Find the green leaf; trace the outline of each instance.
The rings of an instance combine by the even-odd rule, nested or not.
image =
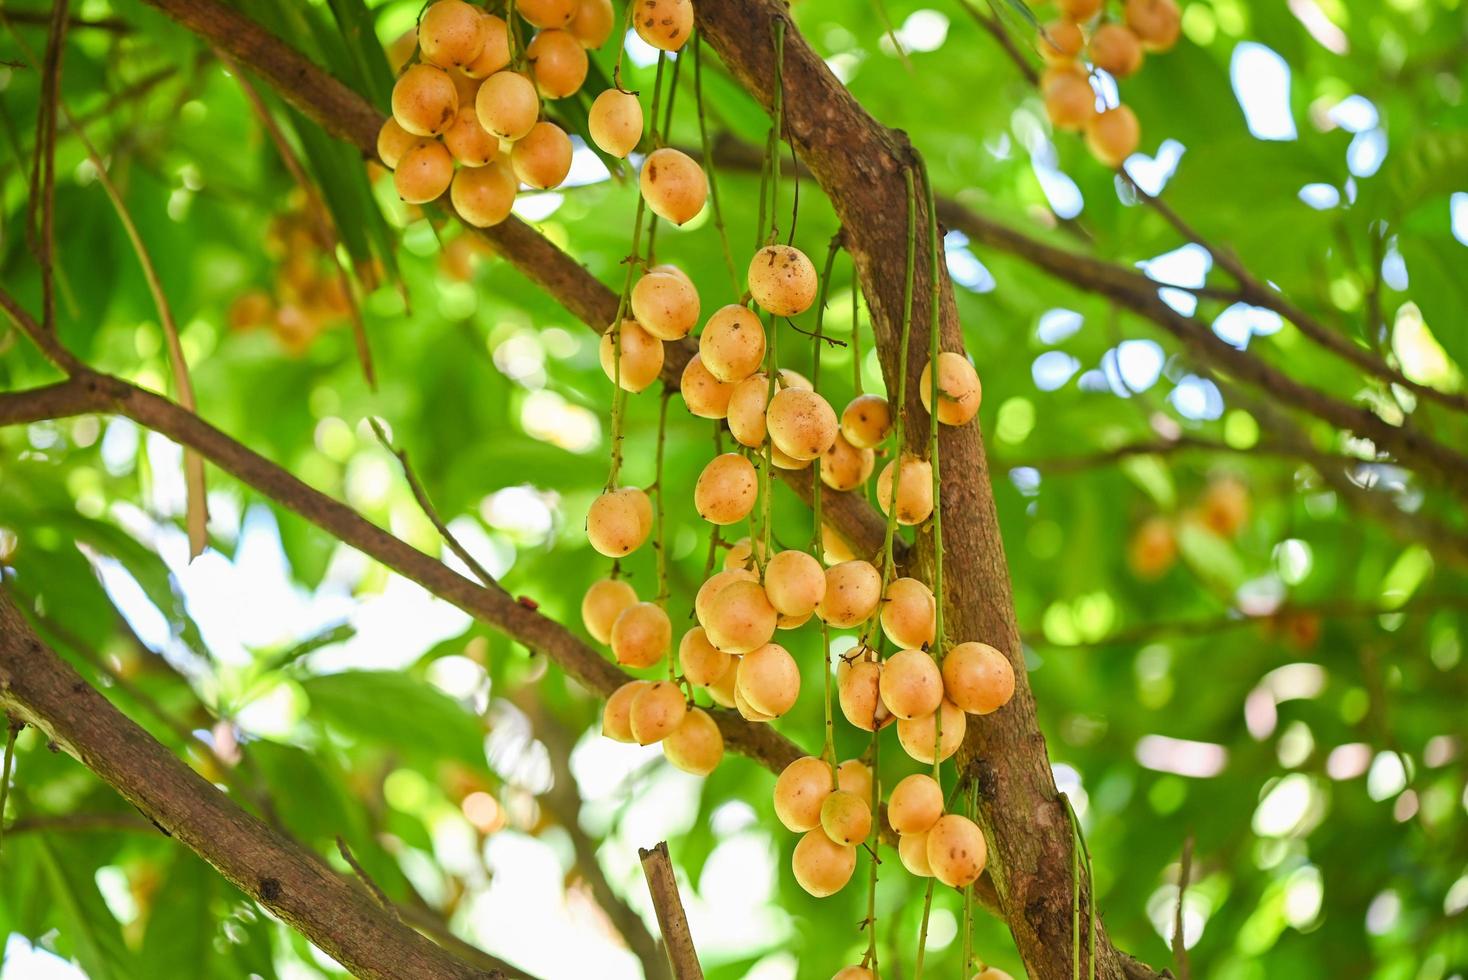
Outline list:
[[[312,704],[311,716],[347,734],[363,740],[386,744],[404,752],[437,759],[453,758],[482,770],[486,766],[481,723],[464,706],[422,680],[405,673],[382,671],[348,671],[308,679],[301,684]]]
[[[70,951],[92,980],[121,980],[137,976],[133,955],[124,943],[119,925],[103,898],[91,874],[92,864],[84,859],[67,844],[40,837],[31,843],[39,859],[56,911],[62,920],[62,948]]]

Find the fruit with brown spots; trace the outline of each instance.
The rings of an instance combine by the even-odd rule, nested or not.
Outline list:
[[[841,890],[851,878],[855,868],[856,852],[854,847],[834,843],[823,830],[817,829],[806,833],[796,847],[792,859],[792,868],[797,881],[805,891],[816,897],[827,897]]]
[[[777,778],[773,796],[774,809],[779,820],[791,832],[804,833],[820,826],[820,812],[825,799],[835,788],[833,772],[824,760],[811,756],[807,756],[796,760],[785,767]]]
[[[702,518],[717,525],[730,525],[747,517],[755,504],[758,491],[758,477],[752,462],[737,453],[727,453],[717,456],[707,464],[696,481],[694,492],[694,506]]]
[[[848,560],[826,570],[827,586],[826,593],[816,611],[817,615],[830,626],[837,628],[851,628],[869,619],[877,609],[881,590],[881,575],[871,563],[863,560]]]
[[[466,167],[483,167],[495,160],[499,153],[499,140],[480,126],[475,108],[471,105],[461,105],[452,124],[443,132],[443,142],[457,163]]]
[[[944,694],[943,677],[938,666],[927,652],[915,649],[907,649],[894,654],[883,665],[880,682],[881,699],[889,711],[900,720],[909,720],[930,714],[937,710]]]
[[[510,70],[501,70],[487,77],[479,87],[475,104],[480,123],[485,130],[502,139],[513,141],[522,139],[536,124],[540,108],[540,100],[533,83],[526,75]]]
[[[713,376],[704,365],[700,354],[695,354],[686,365],[680,380],[680,392],[690,413],[698,417],[710,419],[722,419],[727,417],[729,402],[735,385],[723,382]]]
[[[634,28],[643,41],[657,49],[673,52],[680,50],[691,35],[694,23],[694,12],[691,0],[633,0],[635,7],[632,15]]]
[[[629,716],[630,727],[637,744],[646,745],[660,741],[679,727],[686,717],[687,705],[684,695],[679,687],[671,681],[663,680],[652,684],[637,694],[633,700]]]
[[[651,505],[647,495],[641,490],[630,486],[602,493],[590,506],[586,522],[589,541],[598,552],[608,557],[618,558],[629,554],[643,543],[651,529]]]
[[[650,602],[639,602],[623,611],[614,623],[611,636],[611,649],[618,663],[633,668],[649,667],[657,663],[668,650],[671,643],[671,624],[665,611],[657,604]]]
[[[601,644],[609,642],[613,624],[620,613],[638,601],[635,590],[627,581],[619,579],[602,579],[592,584],[583,597],[581,608],[583,623],[588,633]]]
[[[602,735],[620,742],[630,743],[635,741],[630,725],[630,716],[632,705],[637,696],[652,685],[648,680],[633,680],[622,685],[612,693],[604,706],[602,720]]]
[[[944,799],[941,787],[929,774],[916,773],[903,778],[893,789],[888,803],[887,818],[893,829],[901,834],[926,833],[943,814]]]
[[[923,522],[931,515],[934,503],[931,464],[926,460],[904,452],[899,460],[890,461],[878,476],[876,491],[877,501],[884,515],[888,513],[892,505],[894,472],[900,470],[900,474],[897,478],[896,499],[896,519],[899,524],[914,525]]]
[[[474,227],[488,227],[501,223],[509,217],[516,197],[517,184],[509,167],[499,160],[483,167],[461,169],[455,174],[451,188],[451,201],[456,212]]]
[[[420,204],[435,200],[447,190],[454,177],[453,157],[441,142],[420,138],[402,155],[394,172],[394,186],[401,199],[410,204]]]
[[[515,0],[514,11],[536,28],[564,28],[572,22],[579,8],[579,0]]]
[[[700,336],[699,351],[708,370],[721,381],[738,382],[745,380],[758,370],[766,352],[766,338],[764,326],[752,311],[738,304],[729,304],[714,312],[706,323]]]
[[[887,399],[879,395],[863,394],[852,399],[843,411],[841,419],[842,435],[854,446],[865,449],[874,449],[884,442],[892,430],[893,418],[890,405]]]
[[[843,716],[854,726],[867,732],[884,726],[893,720],[880,701],[879,689],[881,667],[875,662],[864,660],[849,663],[843,660],[838,666],[838,700]]]
[[[852,846],[864,842],[871,832],[872,814],[868,800],[852,792],[839,789],[827,795],[821,807],[821,828],[834,843]]]
[[[566,30],[548,29],[537,34],[526,47],[526,54],[529,60],[533,77],[539,91],[545,98],[556,99],[569,97],[579,91],[587,75],[589,63],[585,49],[573,34]]]
[[[492,14],[482,13],[484,25],[484,43],[478,56],[471,62],[463,65],[461,69],[466,76],[476,79],[483,79],[503,69],[510,64],[511,57],[509,47],[508,27],[504,19]]]
[[[700,302],[698,292],[687,278],[670,272],[648,272],[639,279],[632,290],[630,301],[633,315],[648,332],[665,341],[678,340],[688,335],[697,323],[700,311]]]
[[[800,314],[811,306],[817,294],[817,273],[809,258],[800,250],[789,245],[773,244],[761,248],[751,260],[748,271],[748,288],[755,301],[761,308],[774,315],[788,317]]]
[[[421,55],[425,61],[444,68],[468,65],[481,55],[486,37],[486,26],[482,12],[474,6],[461,0],[435,0],[423,13],[418,26],[418,39]]]
[[[770,401],[766,413],[767,430],[776,448],[796,460],[808,461],[822,455],[833,445],[838,433],[838,422],[834,411],[824,397],[813,391],[801,389],[786,389],[777,392]]]
[[[955,753],[962,741],[966,726],[966,713],[944,698],[939,711],[919,718],[897,721],[899,741],[909,756],[920,763],[929,764],[933,762],[935,745],[940,749],[941,759],[945,761]],[[937,728],[941,720],[941,745],[937,740]]]
[[[749,654],[768,644],[775,631],[778,614],[770,604],[762,586],[754,581],[733,581],[719,591],[710,602],[704,624],[708,640],[718,649],[731,654]],[[752,695],[750,689],[745,689],[745,696],[757,709],[769,714],[779,714],[784,712],[771,710],[761,697]]]
[[[875,463],[875,452],[870,449],[860,449],[852,445],[843,435],[838,432],[831,446],[821,457],[820,476],[826,485],[838,491],[854,491],[867,481],[873,471]]]
[[[642,138],[644,119],[641,104],[636,95],[615,89],[605,89],[594,101],[588,115],[588,129],[594,143],[603,151],[614,157],[624,158],[635,148]]]
[[[987,848],[982,831],[971,819],[959,814],[946,814],[939,818],[928,832],[927,847],[927,859],[935,877],[946,885],[957,888],[965,887],[977,879],[984,869],[987,858]]]
[[[634,393],[644,390],[656,380],[660,373],[664,362],[664,350],[662,342],[643,329],[634,319],[624,319],[619,330],[609,330],[602,335],[599,351],[602,368],[607,377],[625,390]]]
[[[418,136],[429,136],[439,134],[452,123],[458,108],[458,95],[454,82],[443,69],[428,64],[416,64],[409,67],[398,79],[393,88],[391,102],[393,116],[406,131]]]
[[[659,216],[677,225],[683,225],[697,215],[704,207],[708,191],[707,179],[699,164],[682,151],[667,146],[651,152],[644,160],[639,182],[641,193],[650,208]],[[666,4],[671,0],[658,0]]]
[[[979,409],[982,392],[979,378],[972,364],[962,355],[955,352],[940,352],[938,359],[938,417],[940,422],[947,425],[963,425],[973,418]],[[919,383],[920,398],[925,409],[931,412],[932,380],[932,361],[924,367]]]
[[[901,648],[921,649],[927,647],[934,639],[936,627],[936,603],[932,592],[923,582],[910,577],[902,577],[889,583],[880,614],[880,620],[884,633],[895,644]]]

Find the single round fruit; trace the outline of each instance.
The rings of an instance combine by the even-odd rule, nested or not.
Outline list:
[[[1092,117],[1086,124],[1086,142],[1093,155],[1100,161],[1111,167],[1119,167],[1138,147],[1140,140],[1140,125],[1133,111],[1127,105],[1119,104]]]
[[[697,480],[694,490],[694,502],[696,510],[703,519],[718,525],[733,524],[747,517],[755,504],[758,492],[758,475],[752,463],[739,454],[730,452],[717,456],[706,465]]]
[[[619,664],[636,668],[650,667],[658,662],[669,648],[671,641],[671,624],[663,607],[651,602],[639,602],[625,609],[613,624],[610,641],[612,653]]]
[[[619,579],[601,579],[591,585],[583,597],[581,612],[584,626],[589,634],[600,643],[609,643],[613,624],[621,612],[638,601],[635,590],[627,581]]]
[[[394,173],[394,186],[401,199],[410,204],[423,204],[437,199],[448,189],[454,177],[453,158],[447,149],[437,140],[419,138],[402,156]]]
[[[536,123],[524,137],[515,143],[511,151],[511,160],[516,176],[528,186],[537,189],[549,189],[561,185],[569,172],[572,161],[573,147],[567,134],[557,124],[547,121]]]
[[[871,832],[872,816],[869,802],[853,793],[842,790],[838,790],[827,795],[821,807],[821,826],[828,837],[835,843],[845,845],[854,845],[864,842]]]
[[[572,33],[583,46],[594,49],[602,46],[610,36],[615,25],[615,14],[610,0],[580,0],[575,14],[567,29]]]
[[[742,444],[756,449],[764,444],[767,432],[766,407],[769,394],[768,375],[759,371],[734,384],[726,414],[731,434]],[[776,390],[796,389],[811,390],[811,383],[797,372],[781,369],[777,373]],[[763,341],[763,327],[759,338]]]
[[[820,826],[821,809],[825,799],[835,788],[834,775],[829,765],[822,759],[807,755],[787,765],[777,778],[773,796],[774,809],[779,820],[791,832],[804,833]]]
[[[376,146],[378,156],[388,169],[395,169],[404,153],[416,143],[419,138],[402,127],[393,116],[388,116],[379,131]]]
[[[866,731],[872,731],[885,723],[882,714],[886,716],[885,721],[890,721],[890,715],[880,703],[879,688],[881,667],[876,663],[865,660],[848,663],[843,660],[838,666],[838,701],[843,715],[851,725]]]
[[[644,122],[643,111],[639,100],[634,94],[614,89],[607,89],[597,96],[588,114],[588,129],[593,141],[601,150],[616,158],[624,158],[635,148],[642,138]]]
[[[751,260],[748,270],[748,287],[751,294],[761,308],[777,316],[788,317],[798,315],[810,307],[816,297],[817,287],[817,273],[809,258],[800,249],[787,245],[773,244],[761,248]]]
[[[679,645],[679,661],[683,674],[691,684],[704,686],[716,683],[730,667],[732,662],[731,656],[713,646],[702,626],[695,626],[684,634]]]
[[[651,527],[645,519],[651,508],[647,495],[638,488],[625,487],[605,492],[592,503],[588,511],[586,526],[588,539],[595,550],[608,557],[618,558],[629,554],[643,543]]]
[[[831,448],[838,434],[838,423],[834,411],[824,397],[813,391],[801,389],[787,389],[776,392],[766,411],[767,429],[775,447],[796,460],[808,461],[817,458]]]
[[[585,81],[589,64],[586,50],[572,33],[566,30],[548,29],[537,34],[526,47],[526,54],[530,62],[533,77],[539,91],[544,97],[554,99],[566,98],[576,93]]]
[[[893,789],[887,806],[887,818],[893,829],[900,834],[915,834],[927,832],[943,813],[944,799],[941,787],[930,775],[919,773],[904,777]]]
[[[716,769],[724,754],[724,745],[721,732],[711,716],[701,708],[695,707],[688,709],[682,723],[663,739],[663,752],[672,765],[681,770],[699,776],[707,776]]]
[[[607,377],[625,390],[634,393],[644,390],[658,378],[664,362],[664,350],[662,342],[647,332],[633,319],[623,319],[620,331],[609,330],[602,335],[599,352],[602,368]],[[616,336],[620,332],[620,357]]]
[[[458,108],[458,96],[454,83],[448,74],[440,68],[425,64],[416,64],[409,67],[395,83],[391,97],[392,115],[405,130],[419,136],[431,136],[442,132],[453,120]]]
[[[849,544],[837,530],[823,523],[822,528],[822,559],[828,566],[850,561],[855,559],[855,552]]]
[[[736,689],[750,705],[758,711],[771,717],[778,717],[789,711],[798,698],[800,687],[800,675],[798,666],[785,648],[776,643],[767,643],[743,656],[736,667]]]
[[[834,843],[822,829],[807,832],[796,846],[792,859],[792,867],[796,879],[803,889],[815,897],[828,897],[844,887],[854,872],[856,857],[855,847]]]
[[[1061,64],[1070,62],[1079,55],[1085,43],[1085,37],[1080,27],[1074,22],[1064,18],[1049,21],[1042,26],[1037,44],[1037,48],[1043,59],[1049,64]]]
[[[943,676],[938,666],[927,652],[915,649],[906,649],[895,654],[884,663],[880,681],[880,689],[883,702],[890,712],[900,720],[909,720],[928,715],[937,710],[943,697]]]
[[[1127,554],[1128,563],[1135,574],[1144,579],[1155,579],[1166,573],[1175,562],[1177,555],[1177,540],[1171,523],[1166,517],[1152,516],[1144,521],[1136,530],[1129,541]]]
[[[1080,22],[1088,21],[1098,13],[1103,5],[1103,0],[1059,0],[1058,6],[1063,15],[1073,21]]]
[[[1181,15],[1176,0],[1126,0],[1124,11],[1126,23],[1137,36],[1146,50],[1157,52],[1169,50],[1176,42],[1179,35]]]
[[[632,733],[638,744],[647,745],[660,741],[680,726],[686,717],[687,705],[682,691],[673,681],[663,680],[654,683],[639,693],[633,700],[629,717]]]
[[[652,151],[644,160],[640,177],[640,190],[649,207],[659,216],[678,225],[685,224],[701,211],[707,198],[708,186],[706,176],[697,162],[680,150],[666,147]],[[668,4],[672,0],[656,0]]]
[[[951,887],[960,888],[965,887],[977,879],[985,867],[987,856],[987,847],[982,831],[973,821],[961,814],[943,814],[927,833],[927,858],[934,875],[938,880]]]
[[[630,743],[635,741],[630,725],[630,714],[632,705],[636,697],[643,691],[652,686],[651,682],[643,680],[634,680],[623,684],[613,692],[604,706],[602,724],[602,735],[620,742]]]
[[[479,88],[475,104],[480,123],[485,130],[502,139],[513,141],[523,138],[535,126],[540,108],[540,102],[533,83],[523,74],[509,70],[501,70],[487,77]]]
[[[881,575],[871,563],[863,560],[849,560],[834,566],[826,570],[827,586],[826,593],[816,611],[817,615],[830,626],[838,628],[854,627],[870,618],[877,609],[881,592]]]
[[[766,339],[764,326],[752,311],[738,304],[730,304],[721,308],[711,315],[700,336],[699,349],[708,370],[716,377],[725,382],[739,382],[750,378],[758,369],[765,355]],[[760,408],[763,415],[763,403]]]
[[[938,359],[938,377],[937,382],[939,399],[938,416],[940,422],[949,425],[964,425],[977,413],[981,399],[981,384],[974,367],[963,355],[953,352],[940,352]],[[932,375],[931,362],[924,367],[919,384],[920,397],[924,408],[931,412]]]
[[[487,13],[481,13],[484,24],[484,43],[479,55],[472,61],[460,67],[464,74],[471,78],[483,79],[505,68],[511,61],[507,23],[501,17]]]
[[[898,847],[899,857],[904,867],[912,874],[919,877],[932,877],[933,873],[927,858],[927,831],[923,832],[900,834]]]
[[[900,743],[911,758],[921,763],[932,764],[938,733],[934,728],[941,716],[941,759],[945,761],[955,753],[962,741],[966,726],[966,714],[946,699],[941,702],[940,711],[918,718],[898,721],[897,726]]]
[[[1142,66],[1144,55],[1140,40],[1128,27],[1114,23],[1101,24],[1090,38],[1088,49],[1089,58],[1094,65],[1119,79],[1132,75]]]
[[[837,766],[837,789],[854,795],[863,800],[870,801],[873,795],[873,774],[871,768],[857,759],[847,759]]]
[[[440,67],[455,67],[470,64],[481,54],[486,37],[486,27],[482,13],[478,8],[461,0],[436,0],[423,13],[418,25],[418,39],[420,51],[424,60]]]
[[[964,711],[977,714],[988,714],[1007,704],[1015,692],[1015,678],[1013,667],[1001,651],[985,643],[971,641],[959,644],[949,651],[943,659],[942,672],[947,698]]]
[[[880,619],[884,633],[892,642],[901,648],[922,649],[934,641],[936,626],[936,605],[933,594],[925,584],[915,578],[906,577],[893,580],[889,585],[883,602]]]
[[[764,587],[771,605],[783,616],[806,617],[813,612],[824,596],[826,588],[825,571],[812,555],[801,551],[787,550],[774,554],[765,567]]]
[[[694,12],[691,0],[635,0],[633,19],[634,28],[643,41],[655,48],[672,52],[680,50],[691,34],[694,23]]]
[[[905,452],[900,458],[900,476],[897,481],[897,496],[896,519],[899,524],[914,525],[923,522],[931,515],[934,504],[931,463]],[[894,470],[899,466],[899,461],[895,460],[888,463],[878,476],[876,494],[878,503],[884,515],[888,513],[892,499],[892,487]]]
[[[578,10],[579,0],[516,0],[514,11],[533,26],[541,29],[552,28],[564,28],[572,22]]]
[[[750,581],[735,581],[722,588],[710,603],[705,626],[709,641],[720,650],[733,654],[748,654],[768,644],[776,628],[777,615],[759,583]],[[767,709],[760,698],[751,696],[747,689],[745,694],[754,706],[767,713],[780,714]]]
[[[865,449],[874,449],[885,441],[894,426],[891,407],[887,399],[879,395],[863,394],[852,399],[843,411],[841,419],[842,434],[854,447]]]
[[[731,545],[722,565],[725,570],[736,569],[753,569],[757,566],[755,561],[756,555],[762,561],[764,557],[764,547],[762,542],[752,540],[746,535]]]
[[[668,272],[649,272],[638,280],[631,293],[630,299],[633,315],[644,328],[658,338],[667,341],[678,340],[688,335],[697,323],[700,311],[699,293],[687,279]]]
[[[734,385],[723,382],[712,375],[704,365],[700,354],[694,354],[686,364],[680,380],[680,392],[690,413],[698,417],[710,419],[722,419],[726,417]]]
[[[1047,68],[1041,78],[1040,86],[1047,114],[1053,126],[1061,130],[1080,131],[1096,113],[1096,95],[1092,87],[1086,70],[1078,65],[1071,63]]]
[[[860,487],[870,476],[874,468],[875,450],[856,448],[839,431],[831,446],[821,457],[820,473],[822,481],[828,486],[838,491],[852,491]]]
[[[700,587],[695,596],[695,615],[699,623],[706,627],[713,601],[724,588],[736,581],[758,581],[757,575],[752,570],[738,569],[729,569],[712,575]]]
[[[452,204],[456,212],[469,224],[482,228],[499,224],[509,217],[516,195],[517,185],[511,169],[498,161],[482,167],[460,169],[454,176],[450,191]]]
[[[443,142],[456,161],[464,167],[482,167],[495,160],[499,153],[499,139],[484,130],[479,123],[477,113],[472,105],[461,105],[452,124],[443,133]]]

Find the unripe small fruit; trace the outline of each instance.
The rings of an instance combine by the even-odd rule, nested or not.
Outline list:
[[[1047,114],[1053,126],[1061,130],[1080,131],[1096,113],[1096,96],[1085,69],[1075,63],[1049,67],[1041,77],[1040,86]]]
[[[947,698],[964,711],[978,714],[988,714],[1007,704],[1013,696],[1015,688],[1015,677],[1012,665],[1002,652],[988,644],[972,641],[959,644],[949,651],[943,660],[942,671]]]
[[[638,601],[635,590],[627,581],[619,579],[601,579],[591,585],[583,598],[581,609],[583,623],[588,633],[601,644],[609,642],[613,624],[621,612]]]
[[[736,675],[734,661],[731,660],[730,667],[717,681],[705,687],[711,699],[717,704],[726,708],[737,708]]]
[[[495,160],[499,153],[499,139],[484,130],[479,123],[477,113],[472,105],[461,105],[452,124],[443,133],[443,142],[457,162],[466,167],[482,167]]]
[[[572,22],[577,12],[579,0],[517,0],[514,7],[516,13],[533,26],[539,28],[563,28]]]
[[[420,204],[435,200],[448,190],[454,176],[453,160],[448,150],[439,141],[420,138],[402,155],[394,172],[394,186],[401,199],[410,204]]]
[[[873,795],[873,774],[871,768],[857,759],[847,759],[837,766],[837,789],[854,795],[863,800],[869,801]]]
[[[647,745],[660,741],[679,727],[686,717],[687,707],[683,692],[672,681],[664,680],[652,684],[637,695],[633,700],[629,717],[631,731],[638,744]]]
[[[769,393],[768,376],[760,371],[736,383],[731,394],[727,414],[730,431],[734,438],[743,445],[753,448],[762,446],[766,437],[766,406]],[[796,372],[780,369],[777,375],[777,390],[789,388],[810,389],[810,383]]]
[[[580,0],[575,15],[567,28],[585,48],[599,48],[607,41],[615,25],[615,14],[610,0]]]
[[[896,519],[899,524],[912,525],[921,523],[931,515],[933,507],[932,471],[930,462],[904,452],[899,460],[890,461],[879,474],[877,484],[877,501],[884,515],[888,513],[892,500],[894,471],[900,467],[897,489]]]
[[[1078,56],[1085,44],[1084,34],[1079,26],[1074,22],[1064,18],[1048,22],[1042,26],[1036,46],[1043,59],[1049,64],[1061,64],[1070,62]]]
[[[471,62],[462,66],[461,71],[470,78],[483,79],[505,68],[511,61],[509,46],[508,28],[506,22],[498,16],[482,12],[484,27],[484,44],[478,56]]]
[[[941,717],[941,759],[945,761],[957,751],[966,729],[966,714],[946,699],[941,702],[939,711],[919,718],[897,721],[899,741],[910,757],[919,763],[932,764],[934,757],[934,750],[938,733],[934,728]]]
[[[938,377],[937,382],[939,399],[938,416],[940,422],[949,425],[964,425],[977,413],[981,399],[981,385],[976,371],[967,358],[955,352],[940,352],[938,359]],[[924,367],[919,384],[920,398],[925,409],[931,412],[932,378],[931,361]]]
[[[873,471],[875,462],[875,452],[870,449],[860,449],[852,445],[843,435],[838,432],[830,448],[822,455],[820,470],[821,479],[827,486],[839,491],[851,491],[860,487],[870,476]]]
[[[642,138],[644,122],[643,111],[637,96],[615,89],[607,89],[598,95],[588,114],[588,129],[594,143],[603,151],[616,158],[624,158],[635,148]]]
[[[774,809],[779,820],[790,832],[803,833],[819,827],[822,804],[835,787],[832,770],[824,760],[810,755],[796,760],[785,767],[777,778],[773,796]]]
[[[841,431],[847,441],[858,448],[874,449],[886,440],[892,430],[893,420],[890,404],[886,398],[872,394],[863,394],[852,399],[843,411],[841,419]]]
[[[821,812],[821,826],[828,837],[835,843],[845,845],[855,845],[865,841],[871,831],[872,815],[868,801],[850,792],[838,790],[829,794],[823,802]]]
[[[834,411],[824,397],[813,391],[798,389],[777,390],[766,411],[767,430],[777,449],[796,460],[809,461],[821,456],[833,445],[838,433],[838,423]]]
[[[636,697],[643,691],[652,686],[651,682],[643,680],[633,680],[622,685],[613,692],[604,706],[602,722],[602,735],[620,742],[630,743],[635,741],[630,725],[630,714],[632,705]]]
[[[635,0],[635,9],[633,15],[633,25],[639,37],[654,48],[672,52],[679,51],[687,41],[693,29],[694,13],[691,0]]]
[[[439,134],[453,121],[458,108],[458,96],[454,83],[448,74],[440,68],[425,64],[415,64],[407,69],[394,84],[391,100],[393,116],[405,130],[419,136],[429,136]]]
[[[895,654],[884,663],[881,675],[880,686],[882,699],[888,710],[900,720],[908,720],[927,715],[937,710],[943,697],[943,678],[938,666],[927,652],[909,648]]]
[[[920,877],[932,877],[933,873],[927,858],[927,831],[900,834],[898,848],[900,861],[910,874]]]
[[[1103,4],[1103,0],[1058,0],[1058,6],[1064,16],[1079,23],[1087,21],[1099,12]]]
[[[941,787],[930,775],[918,773],[904,777],[893,789],[887,806],[887,818],[892,828],[900,834],[926,833],[943,813],[944,799]]]
[[[499,224],[509,217],[517,192],[516,181],[509,167],[498,161],[482,167],[460,169],[454,176],[450,191],[453,208],[469,224],[482,228]]]
[[[1126,0],[1124,11],[1126,23],[1141,41],[1146,50],[1159,52],[1168,50],[1175,44],[1179,35],[1181,15],[1175,0]]]
[[[680,380],[680,392],[690,413],[698,417],[712,419],[722,419],[727,416],[729,401],[735,385],[723,382],[714,377],[704,365],[700,354],[694,354],[686,364]]]
[[[768,644],[776,628],[777,613],[769,603],[762,587],[757,582],[735,581],[721,589],[709,605],[705,626],[709,641],[720,650],[733,654],[748,654]],[[767,713],[778,714],[783,712],[772,711],[757,697],[746,691],[746,696],[754,706]]]
[[[927,835],[927,858],[934,875],[938,880],[951,887],[962,888],[977,880],[985,867],[987,856],[987,847],[982,831],[971,819],[959,814],[946,814],[937,820]]]
[[[786,713],[797,701],[800,688],[800,675],[798,666],[785,648],[776,643],[767,643],[743,656],[736,667],[736,689],[750,705],[758,711],[772,717],[778,717]],[[721,598],[729,596],[727,592]]]
[[[560,185],[568,174],[572,163],[573,147],[567,134],[557,124],[547,121],[536,123],[524,137],[515,143],[511,151],[511,161],[516,175],[527,186],[538,189],[549,189]]]
[[[713,601],[724,588],[736,581],[748,581],[757,582],[758,578],[754,571],[743,569],[727,569],[711,576],[700,587],[695,596],[695,615],[699,623],[706,627]]]
[[[866,731],[872,731],[892,720],[890,715],[881,704],[879,692],[880,666],[874,662],[863,660],[848,664],[844,660],[838,667],[838,700],[843,715],[851,725]]]
[[[608,378],[625,390],[634,393],[644,390],[658,378],[664,362],[664,350],[662,342],[647,332],[635,320],[623,319],[620,331],[620,357],[618,350],[617,331],[609,330],[602,335],[599,351],[602,368]]]
[[[486,28],[481,10],[462,0],[436,0],[423,13],[418,26],[418,40],[421,54],[425,61],[444,68],[470,64],[481,54],[485,40]]]
[[[1098,160],[1112,167],[1118,167],[1136,150],[1140,141],[1140,124],[1129,106],[1123,104],[1099,113],[1090,119],[1086,125],[1086,141],[1089,149]]]
[[[702,626],[695,626],[685,633],[679,643],[679,663],[687,680],[696,685],[704,686],[716,683],[730,667],[732,662],[731,656],[713,646]]]
[[[764,587],[771,604],[781,616],[800,617],[809,616],[824,597],[826,586],[824,569],[812,555],[801,551],[788,550],[774,554],[766,564]]]
[[[697,323],[700,311],[699,293],[687,279],[668,272],[649,272],[639,279],[631,292],[630,301],[633,315],[644,328],[658,338],[667,341],[678,340],[688,335]]]
[[[588,538],[594,549],[608,557],[618,558],[629,554],[643,543],[650,529],[651,504],[646,494],[638,488],[625,487],[603,493],[591,505],[588,511],[586,526]]]
[[[671,624],[665,611],[654,602],[640,602],[623,610],[613,625],[610,642],[613,655],[619,664],[635,668],[649,667],[657,663],[668,650],[671,643]]]
[[[659,216],[677,225],[685,224],[699,213],[704,206],[708,191],[707,179],[699,164],[682,151],[667,146],[651,152],[644,160],[640,176],[640,190],[649,207]],[[672,0],[659,0],[665,3]]]
[[[526,47],[526,54],[530,62],[533,78],[540,93],[546,98],[557,99],[569,97],[577,92],[585,81],[589,64],[585,49],[572,33],[566,30],[550,29],[539,32]]]
[[[863,560],[851,560],[833,566],[826,571],[827,585],[826,594],[815,612],[829,625],[836,628],[851,628],[869,619],[877,609],[881,591],[881,576],[873,565]]]
[[[752,311],[737,304],[730,304],[719,309],[710,317],[700,336],[699,350],[708,369],[715,377],[727,382],[741,382],[757,371],[765,355],[766,339],[764,326]]]
[[[724,453],[711,460],[700,474],[694,487],[694,502],[696,510],[702,518],[714,524],[725,525],[736,523],[749,515],[756,501],[758,492],[758,475],[752,463],[737,453]]]
[[[850,561],[855,559],[855,552],[841,534],[833,528],[823,523],[822,528],[822,557],[825,564],[831,566]]]
[[[810,307],[816,297],[817,287],[817,273],[809,258],[800,249],[787,245],[774,244],[762,247],[751,260],[748,270],[748,285],[750,293],[761,308],[774,315],[788,317],[798,315]]]
[[[480,123],[485,130],[502,139],[513,141],[523,138],[536,124],[541,104],[533,83],[523,74],[509,70],[501,70],[487,77],[478,90],[475,104]]]
[[[1142,65],[1144,58],[1142,47],[1138,38],[1128,27],[1114,23],[1107,23],[1100,26],[1089,40],[1088,53],[1091,61],[1094,65],[1118,78],[1125,78],[1135,73]]]
[[[393,116],[388,116],[379,131],[376,146],[378,156],[389,169],[396,169],[403,154],[416,143],[419,138],[402,127]]]
[[[721,732],[711,716],[702,709],[696,707],[688,709],[681,724],[663,739],[663,751],[670,763],[680,770],[699,776],[707,776],[716,769],[724,754],[724,744]]]
[[[724,570],[737,569],[754,569],[756,565],[756,556],[763,560],[765,551],[763,543],[758,541],[752,541],[750,537],[746,536],[733,543],[726,555],[723,564]]]
[[[803,889],[815,897],[828,897],[845,887],[854,872],[856,857],[855,847],[834,843],[823,830],[817,829],[806,833],[796,847],[792,859],[792,868],[796,879]]]
[[[906,577],[896,579],[889,583],[880,614],[881,625],[886,636],[901,648],[919,649],[927,647],[934,640],[936,627],[936,603],[932,592],[925,584],[915,578]]]

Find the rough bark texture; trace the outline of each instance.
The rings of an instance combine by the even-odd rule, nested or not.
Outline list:
[[[663,934],[663,942],[674,977],[678,980],[703,980],[703,974],[692,939],[666,842],[661,842],[651,849],[639,849],[640,858],[659,924]]]

